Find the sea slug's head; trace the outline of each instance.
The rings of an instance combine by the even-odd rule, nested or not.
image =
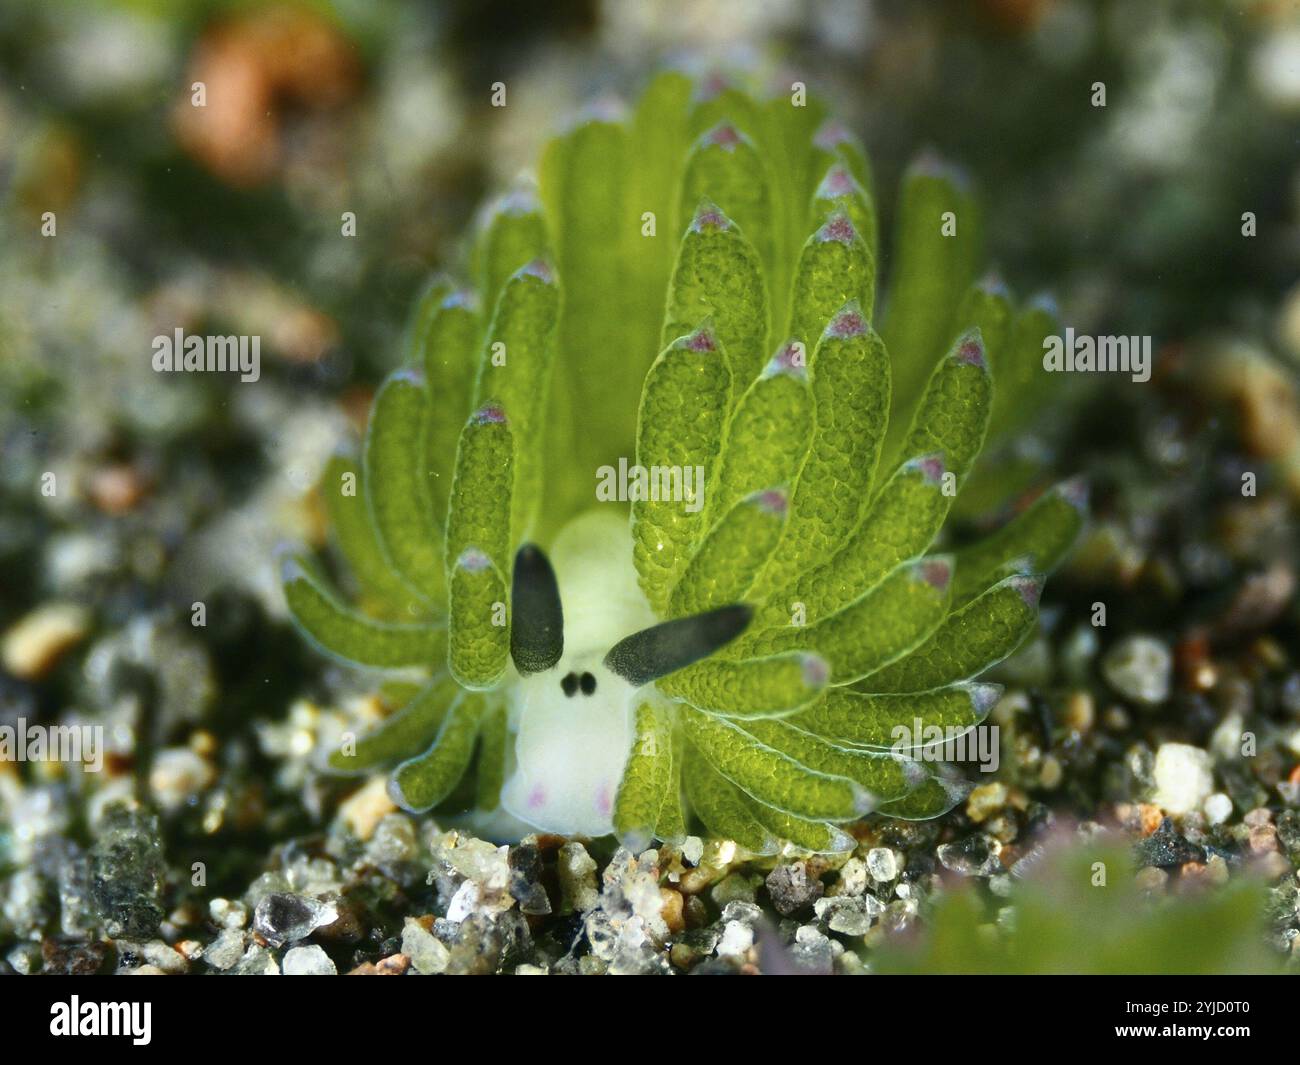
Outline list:
[[[520,549],[515,560],[512,597],[511,655],[519,677],[510,690],[515,755],[502,794],[502,805],[516,818],[543,831],[596,837],[613,832],[613,808],[633,737],[633,717],[639,689],[710,654],[743,632],[750,619],[749,608],[738,605],[641,628],[609,644],[629,621],[646,616],[638,609],[623,608],[578,616],[570,629],[578,639],[567,645],[560,588],[550,563],[539,547],[529,544]],[[619,601],[618,573],[588,574],[580,578],[585,583],[596,575],[609,582],[604,589],[610,603]]]

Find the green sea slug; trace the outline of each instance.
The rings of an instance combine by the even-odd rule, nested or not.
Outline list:
[[[462,815],[478,832],[506,837],[537,831],[618,837],[632,847],[683,839],[694,823],[757,854],[787,845],[828,853],[853,846],[843,826],[867,815],[920,819],[947,812],[966,791],[934,758],[936,735],[954,736],[983,722],[1000,689],[974,680],[1035,629],[1043,577],[1069,549],[1084,522],[1085,494],[1076,481],[1049,490],[988,538],[935,554],[954,500],[989,438],[1019,425],[1054,318],[1036,303],[1018,311],[1000,285],[975,280],[979,214],[963,179],[932,160],[921,161],[903,179],[888,287],[878,302],[874,183],[863,148],[812,99],[757,96],[669,73],[655,79],[630,113],[593,112],[547,146],[535,184],[522,183],[486,211],[466,267],[469,285],[436,280],[417,304],[402,366],[378,389],[360,459],[336,456],[321,482],[354,608],[304,556],[285,561],[284,590],[296,623],[321,650],[362,668],[399,671],[384,689],[401,707],[375,731],[327,753],[329,770],[360,773],[393,767],[389,793],[403,808]]]

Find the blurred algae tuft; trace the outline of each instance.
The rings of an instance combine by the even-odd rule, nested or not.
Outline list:
[[[1279,960],[1266,946],[1260,929],[1267,888],[1259,881],[1246,875],[1217,890],[1154,897],[1145,893],[1133,875],[1131,856],[1115,842],[1067,844],[1059,839],[1045,848],[1030,876],[1014,879],[996,922],[974,889],[949,891],[934,905],[924,932],[910,941],[902,937],[886,942],[873,959],[873,968],[880,973],[1005,974],[1264,974],[1278,972]]]
[[[868,814],[923,820],[950,810],[966,789],[927,749],[932,728],[954,737],[984,721],[1000,689],[974,679],[1014,651],[1036,626],[1043,579],[1074,543],[1085,517],[1086,493],[1077,481],[1051,488],[988,538],[936,554],[950,509],[988,439],[1008,437],[1039,404],[1041,342],[1058,324],[1039,302],[1018,309],[1002,286],[977,279],[978,210],[962,177],[928,158],[908,171],[901,191],[889,286],[877,300],[878,239],[872,174],[863,147],[814,100],[760,99],[730,84],[703,91],[682,75],[662,73],[627,114],[591,113],[546,147],[535,184],[521,183],[484,212],[463,285],[435,279],[412,314],[403,365],[378,389],[360,458],[335,457],[321,484],[354,607],[307,557],[285,561],[284,592],[299,627],[322,651],[362,668],[401,671],[386,690],[403,705],[374,732],[329,753],[331,770],[362,773],[393,767],[389,792],[406,809],[459,811],[482,833],[616,834],[631,847],[684,838],[693,819],[751,852],[851,850],[844,826]],[[597,485],[618,482],[617,499],[600,503]],[[920,721],[927,737],[898,738]]]

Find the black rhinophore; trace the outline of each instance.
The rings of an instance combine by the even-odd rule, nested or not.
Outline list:
[[[612,672],[638,687],[677,671],[713,653],[743,633],[752,618],[752,608],[742,604],[735,604],[692,616],[662,623],[637,632],[618,642],[605,657],[604,664]]]
[[[519,674],[526,675],[548,670],[559,662],[564,649],[563,614],[558,585],[554,572],[544,552],[534,544],[527,544],[520,548],[515,557],[512,584],[512,620],[510,638],[511,655]]]

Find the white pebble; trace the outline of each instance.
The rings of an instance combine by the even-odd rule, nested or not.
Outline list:
[[[798,943],[808,945],[816,945],[828,939],[815,925],[802,925],[796,931],[794,940]]]
[[[1207,797],[1203,805],[1203,810],[1210,825],[1216,825],[1224,823],[1231,815],[1233,810],[1233,804],[1228,795],[1218,792]]]
[[[294,947],[287,951],[283,960],[283,975],[337,975],[337,971],[333,962],[320,946],[312,945],[301,947]]]
[[[868,872],[866,864],[859,858],[850,858],[840,870],[840,879],[837,893],[844,895],[862,895],[867,889]]]
[[[1152,801],[1168,813],[1178,815],[1186,814],[1198,809],[1213,790],[1212,760],[1208,752],[1190,745],[1165,742],[1157,751],[1154,768],[1156,791]]]
[[[1102,672],[1113,688],[1132,701],[1148,706],[1155,706],[1169,699],[1173,663],[1172,655],[1168,647],[1160,640],[1145,635],[1135,635],[1124,638],[1107,652],[1102,662]]]
[[[887,848],[873,848],[868,852],[866,860],[867,867],[873,879],[882,883],[891,881],[897,878],[899,871],[897,857],[893,851]]]
[[[739,921],[734,920],[727,923],[717,949],[718,957],[737,956],[742,956],[753,946],[754,936],[753,928]]]
[[[692,866],[698,865],[703,856],[704,847],[703,840],[697,836],[689,836],[682,842],[681,851],[684,860]]]
[[[464,880],[448,904],[447,921],[458,923],[464,920],[473,913],[477,907],[480,896],[479,885],[472,880]]]
[[[407,916],[405,920],[402,941],[402,953],[409,957],[416,972],[425,975],[435,975],[445,971],[450,959],[450,952],[446,945],[435,937],[416,919]]]

